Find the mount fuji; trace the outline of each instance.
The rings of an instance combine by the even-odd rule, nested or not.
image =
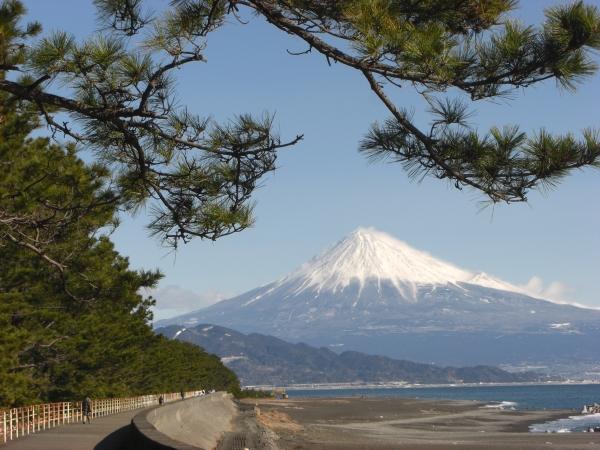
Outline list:
[[[484,273],[474,273],[435,258],[379,231],[361,228],[355,231],[326,251],[279,280],[200,310],[158,322],[156,326],[178,325],[190,327],[202,323],[211,323],[244,332],[268,334],[293,342],[302,342],[341,351],[352,350],[398,358],[442,364],[558,364],[574,362],[597,363],[600,359],[600,311],[531,297],[520,288]]]

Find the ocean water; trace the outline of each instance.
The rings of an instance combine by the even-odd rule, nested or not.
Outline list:
[[[539,410],[573,410],[572,415],[556,421],[533,425],[530,429],[533,432],[561,432],[582,431],[591,427],[600,426],[600,414],[580,416],[584,404],[600,403],[600,384],[564,385],[544,385],[463,386],[389,388],[318,389],[304,390],[288,390],[289,398],[363,396],[405,397],[409,398],[474,400],[486,403],[485,407],[507,409],[526,410],[530,409]]]
[[[517,409],[533,409],[537,410],[550,409],[571,409],[580,412],[583,405],[596,402],[600,403],[600,384],[562,385],[513,385],[491,386],[455,386],[433,387],[381,388],[322,389],[298,390],[288,390],[289,398],[300,397],[320,397],[365,396],[404,397],[412,398],[476,400],[494,405],[503,402],[511,402],[505,406]]]

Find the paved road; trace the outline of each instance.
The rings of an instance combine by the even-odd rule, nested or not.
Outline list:
[[[8,443],[0,448],[10,450],[127,450],[123,444],[130,433],[128,428],[132,418],[140,409],[94,419],[91,424],[70,424],[33,434]]]

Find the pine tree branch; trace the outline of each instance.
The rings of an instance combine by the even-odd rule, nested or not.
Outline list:
[[[494,201],[509,200],[504,195],[481,184],[475,181],[469,176],[456,170],[447,164],[437,153],[435,147],[436,143],[434,139],[424,133],[420,130],[406,118],[405,114],[398,110],[393,103],[387,96],[372,74],[368,70],[363,70],[362,73],[369,83],[370,87],[398,122],[421,142],[427,150],[428,156],[438,167],[444,171],[445,176],[456,181],[472,187],[485,193]]]
[[[487,75],[476,75],[468,71],[450,78],[440,77],[428,72],[407,70],[397,63],[392,65],[381,62],[385,55],[359,58],[318,37],[316,32],[306,22],[318,24],[317,19],[310,20],[298,10],[284,2],[278,2],[271,0],[242,0],[237,3],[255,10],[276,27],[305,41],[310,47],[315,49],[329,59],[359,70],[366,70],[376,75],[380,75],[390,79],[412,82],[432,88],[445,90],[449,87],[455,87],[471,94],[474,100],[497,95],[495,91],[485,92],[481,88],[508,86],[512,87],[529,86],[559,76],[547,66],[552,63],[548,56],[535,59],[525,66],[514,64],[510,61],[505,61],[506,65],[512,65],[510,69]],[[319,33],[338,39],[358,43],[356,40],[332,31],[329,27],[318,25]],[[353,25],[342,18],[322,16],[317,18],[323,22],[330,20],[341,26]],[[573,52],[587,44],[583,41],[575,45],[565,48],[564,52]],[[391,55],[394,60],[399,55]],[[480,64],[482,61],[473,61]]]

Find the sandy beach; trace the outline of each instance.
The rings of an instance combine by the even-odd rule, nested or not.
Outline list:
[[[277,446],[282,450],[299,450],[308,449],[343,450],[360,449],[369,450],[412,449],[433,450],[450,448],[471,449],[491,448],[498,449],[600,449],[600,434],[585,433],[549,434],[528,433],[529,425],[572,415],[574,411],[515,411],[486,408],[484,403],[469,401],[408,399],[404,398],[350,398],[295,399],[283,400],[249,400],[245,402],[257,406],[259,410],[258,420],[278,435]]]

